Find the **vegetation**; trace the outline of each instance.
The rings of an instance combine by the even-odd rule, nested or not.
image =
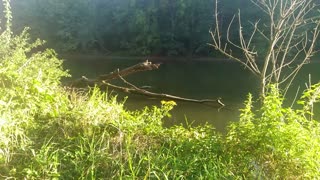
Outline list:
[[[26,28],[20,35],[14,35],[11,30],[11,15],[9,1],[4,0],[6,22],[4,30],[0,33],[0,179],[158,179],[270,179],[315,179],[320,177],[320,155],[320,127],[319,122],[313,120],[313,105],[320,100],[320,84],[313,85],[306,91],[300,101],[300,109],[282,108],[283,99],[279,90],[276,85],[271,84],[261,108],[254,110],[252,99],[250,95],[241,112],[240,121],[231,124],[225,137],[215,132],[214,128],[208,125],[196,127],[188,127],[176,126],[165,129],[162,125],[163,119],[176,104],[171,101],[162,101],[160,107],[147,107],[143,110],[132,112],[124,110],[123,103],[117,102],[116,97],[111,97],[97,88],[93,88],[86,92],[65,88],[60,85],[60,79],[70,75],[61,68],[62,61],[56,58],[55,51],[48,49],[39,52],[39,47],[43,42],[39,40],[31,42]]]
[[[214,26],[213,16],[214,12],[214,0],[203,0],[199,1],[189,0],[179,0],[177,1],[167,0],[70,0],[66,1],[56,0],[26,0],[22,1],[12,1],[12,9],[15,16],[14,30],[19,31],[27,26],[32,28],[31,33],[32,37],[39,37],[48,40],[48,46],[55,48],[58,52],[67,53],[73,52],[82,53],[107,53],[125,55],[180,56],[186,56],[191,55],[198,56],[219,55],[214,52],[205,44],[212,40],[207,31]],[[251,27],[249,21],[253,22],[258,20],[254,18],[259,9],[252,7],[249,0],[220,0],[219,9],[221,13],[220,19],[222,22],[222,30],[227,31],[227,24],[239,8],[243,11],[242,15],[245,20],[242,25],[245,27]],[[231,34],[237,35],[238,31],[235,27]]]
[[[264,178],[269,179],[315,179],[320,177],[319,164],[320,166],[320,157],[318,153],[320,146],[320,123],[307,117],[312,114],[307,104],[312,104],[319,100],[319,92],[320,84],[317,84],[304,95],[309,97],[303,101],[303,110],[294,110],[290,108],[282,108],[283,99],[275,85],[272,85],[269,92],[266,97],[261,108],[255,114],[252,108],[252,98],[250,93],[244,107],[241,111],[240,121],[230,125],[228,133],[226,137],[226,149],[232,161],[232,172],[236,175],[246,177],[250,179]],[[312,97],[317,97],[315,102]]]
[[[189,0],[181,0],[177,1],[167,0],[72,0],[65,1],[57,0],[40,1],[42,0],[25,0],[23,1],[12,1],[12,10],[16,20],[13,24],[15,32],[20,32],[25,26],[33,28],[30,32],[32,37],[37,37],[48,40],[48,46],[53,48],[61,53],[106,53],[114,55],[131,55],[174,56],[221,56],[221,54],[213,51],[205,44],[212,41],[208,29],[215,29],[214,16],[215,0],[203,0],[199,1]],[[229,39],[238,44],[241,42],[237,37],[239,33],[238,29],[235,25],[230,28],[229,23],[240,9],[242,19],[241,24],[243,28],[242,35],[249,38],[254,28],[253,23],[258,21],[266,23],[269,22],[269,15],[261,13],[261,9],[256,6],[249,0],[224,0],[218,2],[219,12],[219,25],[221,32],[226,32],[229,30],[230,35]],[[265,53],[267,44],[265,38],[256,33],[258,36],[254,42],[256,46],[254,51],[263,52]],[[234,54],[242,54],[236,47],[230,47]],[[317,16],[318,12],[315,10],[307,13]],[[227,40],[225,35],[220,38]],[[268,33],[265,27],[263,33]],[[311,2],[320,4],[316,0]]]
[[[36,37],[41,37],[48,40],[50,45],[61,52],[104,53],[125,53],[131,55],[177,55],[208,54],[209,50],[205,44],[210,38],[208,32],[212,19],[212,0],[205,0],[197,2],[190,0],[173,1],[163,0],[134,0],[70,0],[66,1],[54,0],[45,1],[37,0],[27,0],[23,1],[12,1],[13,12],[17,20],[14,27],[19,30],[25,26],[32,27],[32,34]]]

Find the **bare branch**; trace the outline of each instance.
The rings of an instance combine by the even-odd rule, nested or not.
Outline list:
[[[219,27],[220,27],[219,25],[218,14],[219,16],[218,11],[218,1],[216,1],[215,6],[215,19],[216,25],[215,32],[217,36],[218,41],[217,43],[218,47],[221,47],[221,37]]]
[[[121,90],[125,92],[129,92],[143,95],[152,97],[163,98],[173,100],[183,101],[187,102],[198,103],[216,103],[220,105],[222,107],[226,106],[224,105],[226,104],[222,103],[221,98],[213,99],[202,99],[198,100],[198,99],[185,98],[183,97],[166,94],[160,93],[156,93],[145,90],[137,87],[131,83],[127,81],[122,77],[119,74],[119,77],[123,82],[133,88],[128,88],[120,86],[118,86],[108,83],[102,83],[105,85]]]
[[[251,2],[257,6],[263,12],[267,14],[269,18],[268,25],[261,28],[270,28],[266,31],[259,28],[260,24],[258,20],[256,23],[251,23],[253,30],[248,36],[245,36],[241,20],[241,15],[239,10],[238,17],[238,34],[239,42],[235,43],[230,36],[231,34],[231,26],[234,26],[235,15],[231,20],[228,26],[226,35],[227,43],[223,45],[220,36],[212,36],[213,42],[212,46],[223,54],[230,58],[239,62],[260,78],[261,94],[264,98],[266,84],[273,83],[286,84],[286,90],[288,89],[297,74],[304,64],[308,63],[316,51],[314,50],[316,41],[319,35],[320,27],[320,15],[311,14],[316,6],[309,0],[251,0]],[[252,45],[257,34],[262,36],[268,44],[267,51],[263,56],[263,61],[262,65],[258,64],[256,60],[258,52],[255,51],[256,46]],[[240,50],[243,54],[245,58],[239,58],[233,55],[231,51],[226,51],[231,48],[229,46]],[[283,74],[285,69],[289,70],[289,74]],[[299,63],[295,67],[291,67],[295,62]],[[314,30],[310,32],[310,27],[315,26]],[[219,25],[218,20],[216,17],[216,24]],[[299,58],[302,58],[299,62]]]

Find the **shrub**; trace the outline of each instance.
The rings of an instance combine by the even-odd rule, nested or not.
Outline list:
[[[62,91],[60,84],[60,78],[68,75],[61,67],[62,62],[56,58],[56,54],[51,50],[31,52],[37,47],[44,43],[39,40],[30,43],[27,27],[20,35],[13,35],[11,29],[11,15],[9,2],[4,0],[6,23],[6,29],[0,33],[0,162],[1,166],[0,170],[0,174],[10,175],[15,173],[29,161],[33,150],[32,146],[36,144],[33,138],[33,129],[40,127],[36,117],[45,116],[57,116],[60,111],[66,111],[61,105],[67,100],[67,96],[61,95],[57,96],[56,93]]]
[[[233,163],[233,170],[236,175],[248,178],[258,178],[265,177],[275,179],[300,179],[320,177],[319,165],[320,163],[320,157],[318,154],[320,151],[320,127],[318,122],[313,120],[308,120],[305,115],[306,111],[305,107],[301,108],[304,110],[294,110],[290,108],[284,108],[282,105],[283,100],[277,88],[272,85],[269,92],[265,98],[261,108],[256,113],[252,109],[252,98],[250,93],[244,107],[241,111],[240,121],[230,125],[228,134],[226,138],[226,148]],[[305,93],[304,97],[309,96],[313,93],[307,94]]]

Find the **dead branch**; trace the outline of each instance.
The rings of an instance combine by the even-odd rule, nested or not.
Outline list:
[[[119,78],[119,76],[123,77],[134,73],[144,71],[148,71],[152,70],[157,69],[159,68],[160,64],[153,64],[153,63],[146,60],[146,61],[135,65],[127,68],[123,70],[119,71],[119,69],[116,70],[108,74],[104,75],[100,75],[98,78],[98,80],[107,82],[108,81]]]
[[[226,106],[221,102],[221,99],[219,98],[215,100],[211,99],[200,99],[202,100],[181,97],[162,93],[157,93],[151,92],[141,88],[139,88],[131,83],[130,83],[123,78],[123,76],[125,76],[138,72],[151,70],[158,69],[160,65],[161,64],[154,64],[151,62],[147,61],[135,65],[127,68],[123,70],[118,69],[108,74],[98,76],[98,78],[94,79],[90,79],[84,76],[70,83],[69,82],[67,86],[74,87],[83,87],[90,86],[88,87],[99,86],[97,87],[107,86],[117,90],[120,90],[124,92],[129,93],[138,94],[152,97],[168,99],[173,100],[189,102],[198,103],[217,103],[222,107]],[[108,82],[115,79],[119,79],[119,78],[127,85],[130,87],[126,87],[114,85]]]
[[[222,107],[226,105],[222,103],[221,98],[215,99],[217,100],[209,99],[200,99],[202,100],[187,98],[181,97],[167,94],[161,93],[156,93],[152,92],[132,86],[131,88],[114,85],[106,82],[103,83],[103,84],[109,87],[128,93],[143,95],[152,97],[168,99],[172,100],[188,102],[199,103],[216,103],[220,105]]]
[[[226,106],[221,102],[221,98],[215,99],[217,100],[207,99],[203,99],[199,100],[195,99],[186,98],[172,95],[160,93],[156,93],[152,92],[139,88],[125,80],[124,78],[119,75],[119,78],[123,80],[123,82],[133,88],[128,89],[130,88],[124,89],[127,91],[144,95],[155,97],[164,98],[172,100],[176,100],[188,102],[201,103],[217,103],[221,106]]]
[[[148,71],[152,70],[157,69],[159,68],[160,64],[153,64],[153,63],[146,60],[145,62],[139,63],[137,64],[122,70],[117,69],[114,71],[108,74],[100,75],[98,78],[94,79],[90,79],[84,76],[71,82],[67,84],[67,86],[76,87],[83,87],[88,86],[93,87],[93,86],[101,84],[103,82],[108,82],[115,79],[119,78],[119,76],[123,77],[137,72]]]

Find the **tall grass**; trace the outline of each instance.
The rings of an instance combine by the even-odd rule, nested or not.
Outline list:
[[[237,175],[255,179],[259,178],[276,179],[318,179],[320,176],[320,158],[319,154],[320,150],[320,126],[319,122],[309,118],[310,111],[305,109],[310,106],[307,99],[320,101],[318,91],[320,87],[319,83],[304,93],[302,110],[296,110],[289,108],[284,108],[282,105],[283,99],[278,89],[273,85],[270,86],[270,91],[267,95],[262,106],[258,111],[254,111],[252,107],[252,98],[250,94],[240,117],[240,121],[231,125],[226,138],[226,147],[229,157],[233,162],[231,167],[233,172]],[[311,98],[316,94],[317,98]]]

